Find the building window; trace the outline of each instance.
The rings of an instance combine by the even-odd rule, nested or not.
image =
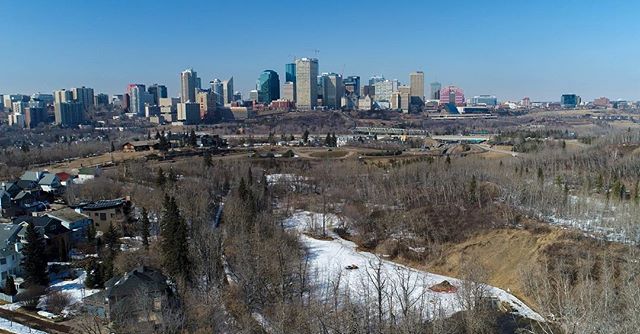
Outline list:
[[[106,213],[100,213],[100,220],[106,220]]]
[[[0,258],[0,265],[6,265],[7,263],[7,262],[6,258],[2,257],[4,258]]]

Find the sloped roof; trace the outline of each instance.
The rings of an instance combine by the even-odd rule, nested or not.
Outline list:
[[[82,207],[82,210],[89,210],[87,211],[100,210],[115,207],[121,206],[125,203],[125,199],[119,198],[121,199],[104,200],[100,200],[87,204]]]
[[[118,300],[129,297],[135,297],[139,293],[152,293],[157,292],[166,293],[170,293],[171,289],[168,283],[167,277],[157,270],[146,266],[141,266],[121,276],[117,276],[105,282],[105,290],[84,299],[102,303],[111,298]]]
[[[64,208],[59,210],[47,213],[48,216],[55,218],[64,222],[73,222],[86,219],[90,217],[83,214],[77,212],[73,209],[69,208]]]
[[[9,243],[10,243],[14,240],[9,240],[11,239],[22,229],[22,225],[10,224],[0,224],[0,247],[5,246]]]
[[[55,182],[57,181],[58,182],[60,181],[58,177],[54,174],[47,173],[39,182],[39,185],[51,185]]]
[[[20,178],[20,180],[30,181],[37,182],[42,178],[42,173],[40,172],[31,171],[27,171],[23,173],[23,174]]]

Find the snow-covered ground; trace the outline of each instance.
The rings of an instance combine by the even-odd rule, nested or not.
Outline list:
[[[46,334],[46,332],[40,331],[18,323],[7,320],[9,319],[0,318],[0,330],[6,331],[10,333],[21,334]]]
[[[383,286],[385,308],[392,310],[398,315],[408,310],[413,313],[417,312],[428,318],[449,316],[466,308],[464,289],[473,290],[508,304],[514,312],[531,319],[542,321],[543,318],[514,296],[501,289],[491,286],[466,283],[457,279],[421,271],[382,259],[371,253],[357,251],[357,244],[340,238],[333,233],[329,233],[334,240],[319,240],[302,233],[317,233],[322,220],[322,214],[302,211],[296,213],[284,221],[284,225],[292,231],[301,232],[300,239],[308,249],[310,265],[314,283],[320,294],[330,298],[337,290],[341,295],[370,304],[376,300],[377,286]],[[430,287],[446,280],[459,289],[457,293],[443,293],[431,291]],[[343,223],[336,215],[326,215],[325,218],[328,228]],[[348,266],[355,269],[346,269]],[[380,275],[375,274],[379,271]]]
[[[70,304],[63,312],[63,314],[68,314],[73,307],[82,302],[82,299],[88,296],[96,293],[100,291],[99,289],[87,289],[84,284],[86,277],[86,271],[79,269],[77,272],[77,278],[70,280],[64,280],[56,281],[49,287],[48,291],[58,291],[66,294],[70,299]],[[41,308],[45,308],[46,304],[46,295],[41,297],[38,307]]]

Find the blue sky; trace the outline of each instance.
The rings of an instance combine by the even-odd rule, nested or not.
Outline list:
[[[166,84],[171,95],[178,95],[179,72],[192,66],[207,84],[212,79],[234,76],[236,88],[246,95],[263,69],[274,69],[283,77],[284,65],[294,57],[314,56],[317,48],[321,72],[334,72],[366,78],[378,74],[407,83],[410,71],[424,70],[427,84],[434,80],[463,87],[467,95],[494,94],[503,100],[516,100],[528,95],[535,100],[559,100],[561,93],[574,92],[588,99],[604,96],[614,99],[640,99],[640,22],[637,18],[640,8],[638,1],[545,0],[445,1],[392,0],[346,1],[333,0],[227,1],[67,0],[63,1],[43,0],[36,1],[0,0],[0,93],[50,92],[54,89],[85,85],[109,94],[122,92],[128,83]]]

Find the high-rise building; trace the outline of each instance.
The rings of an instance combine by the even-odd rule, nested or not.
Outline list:
[[[424,72],[420,71],[410,73],[410,83],[411,105],[423,107],[424,103]]]
[[[64,89],[54,91],[54,105],[57,104],[67,102],[72,102],[73,100],[73,95],[72,91],[68,91]]]
[[[570,109],[571,108],[576,108],[581,102],[581,97],[575,94],[563,94],[561,97],[561,107],[564,108]]]
[[[17,102],[13,102],[11,107],[13,112],[16,113],[20,114],[24,114],[24,109],[28,107],[29,106],[27,102],[19,101]]]
[[[35,93],[31,95],[30,101],[37,101],[42,102],[41,106],[45,107],[48,105],[53,105],[54,103],[54,96],[51,94],[37,93]]]
[[[455,86],[448,86],[440,89],[440,104],[444,104],[453,103],[458,106],[464,105],[465,103],[464,91],[462,89]]]
[[[440,98],[440,91],[442,87],[441,83],[437,82],[432,82],[430,85],[431,90],[430,91],[430,99],[435,100],[439,100]]]
[[[271,101],[280,99],[280,82],[278,74],[272,70],[265,70],[260,74],[258,81],[258,101],[262,103],[267,104],[271,103]]]
[[[144,116],[145,111],[144,107],[146,98],[146,89],[145,85],[141,84],[130,84],[128,87],[128,94],[130,99],[129,104],[129,112],[135,114],[139,116]]]
[[[376,93],[375,88],[375,86],[369,85],[363,85],[361,88],[361,90],[359,96],[362,97],[368,96],[372,98],[375,98]]]
[[[13,112],[9,114],[8,118],[8,122],[9,126],[17,127],[21,128],[25,128],[26,125],[25,118],[24,114],[20,113]]]
[[[217,102],[216,99],[216,95],[213,91],[209,90],[200,90],[196,95],[196,101],[200,107],[200,119],[203,120],[206,118],[212,119],[216,110],[216,106]]]
[[[295,83],[296,81],[296,64],[294,63],[289,63],[285,65],[285,82],[290,82]]]
[[[216,101],[218,105],[224,105],[224,88],[222,82],[218,79],[217,78],[209,82],[210,83],[212,92],[216,95]]]
[[[358,76],[350,76],[346,78],[344,78],[343,82],[345,90],[345,94],[354,95],[358,96],[360,93],[360,77]]]
[[[28,128],[34,128],[38,125],[47,122],[47,110],[43,107],[26,107],[24,114],[25,120],[25,126]]]
[[[106,94],[100,93],[94,96],[94,105],[97,106],[105,106],[109,105],[109,96]]]
[[[198,88],[198,80],[197,73],[192,69],[187,69],[181,73],[181,102],[185,103],[186,101],[194,102],[195,100],[196,89]]]
[[[200,104],[193,102],[187,102],[183,103],[179,103],[177,106],[177,120],[185,123],[186,124],[198,124],[200,120]]]
[[[496,96],[488,95],[480,95],[478,96],[474,96],[471,100],[471,104],[476,106],[479,105],[485,105],[489,107],[495,107],[497,104],[497,100]]]
[[[222,82],[223,86],[224,104],[229,104],[233,102],[234,100],[234,86],[233,77],[229,78],[229,79]]]
[[[159,99],[162,98],[167,98],[168,96],[167,90],[166,86],[162,85],[154,84],[150,86],[149,86],[147,90],[148,93],[151,94],[152,98],[152,104],[157,105],[159,105]]]
[[[295,102],[295,84],[292,82],[286,82],[283,84],[282,91],[282,98],[290,102]]]
[[[392,94],[397,91],[398,87],[398,80],[384,80],[382,81],[378,81],[373,84],[375,95],[375,101],[391,101]]]
[[[255,89],[249,91],[249,101],[256,102],[258,102],[259,98],[259,91]]]
[[[64,102],[57,104],[58,107],[55,111],[54,115],[56,124],[64,126],[75,126],[81,124],[84,119],[84,107],[81,103],[77,102]]]
[[[94,90],[91,88],[87,88],[83,86],[82,87],[76,88],[72,88],[72,92],[73,98],[78,103],[82,104],[83,108],[87,109],[88,108],[94,104]]]
[[[384,76],[380,75],[374,75],[376,76],[372,76],[369,80],[369,84],[370,86],[374,86],[376,83],[381,82],[385,80]]]
[[[608,107],[611,102],[607,97],[599,97],[601,98],[594,99],[593,104],[594,106],[599,107]],[[523,107],[524,105],[524,103],[522,103]],[[523,101],[524,102],[524,98]]]
[[[310,110],[317,106],[318,87],[317,83],[318,71],[319,71],[318,60],[314,58],[301,58],[296,60],[296,105],[298,109],[305,110]]]
[[[323,105],[331,109],[339,109],[341,106],[341,99],[344,94],[344,87],[342,77],[341,75],[334,73],[327,73],[322,75],[322,87]]]

